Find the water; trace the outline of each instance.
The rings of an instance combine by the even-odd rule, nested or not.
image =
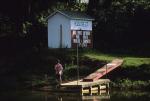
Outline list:
[[[124,91],[118,91],[110,92],[110,94],[103,94],[99,95],[95,94],[91,95],[87,95],[81,96],[78,94],[70,93],[72,94],[66,93],[56,93],[46,92],[30,91],[6,91],[8,92],[4,91],[6,92],[1,92],[0,95],[0,101],[150,101],[150,93],[148,92],[132,91],[122,92]]]

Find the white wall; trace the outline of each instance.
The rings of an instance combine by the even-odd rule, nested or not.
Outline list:
[[[58,13],[56,13],[56,14],[49,18],[48,21],[48,47],[51,48],[60,48],[60,25],[62,25],[62,46],[63,48],[68,47],[66,48],[71,48],[71,39],[70,24],[70,20],[64,16]]]
[[[89,3],[89,0],[77,0],[78,3],[80,1],[82,3]]]

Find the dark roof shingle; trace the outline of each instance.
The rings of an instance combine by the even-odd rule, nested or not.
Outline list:
[[[54,15],[54,14],[59,13],[71,19],[85,20],[94,20],[94,19],[85,13],[81,12],[73,11],[57,11],[55,12],[49,16],[47,17],[49,18]]]

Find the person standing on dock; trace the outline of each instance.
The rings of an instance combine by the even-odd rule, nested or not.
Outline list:
[[[62,76],[63,71],[63,67],[60,63],[60,60],[57,60],[55,66],[56,75],[56,79],[59,83],[59,86],[61,84],[62,80],[61,76]]]

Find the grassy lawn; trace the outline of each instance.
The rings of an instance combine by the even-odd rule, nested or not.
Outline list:
[[[137,67],[143,65],[150,65],[150,58],[145,57],[131,56],[122,54],[124,55],[122,55],[118,54],[120,55],[116,54],[106,54],[98,52],[92,51],[87,51],[89,52],[85,52],[84,51],[83,56],[89,57],[87,58],[95,59],[103,61],[109,62],[116,58],[120,58],[124,60],[123,66],[124,68],[127,67]]]

